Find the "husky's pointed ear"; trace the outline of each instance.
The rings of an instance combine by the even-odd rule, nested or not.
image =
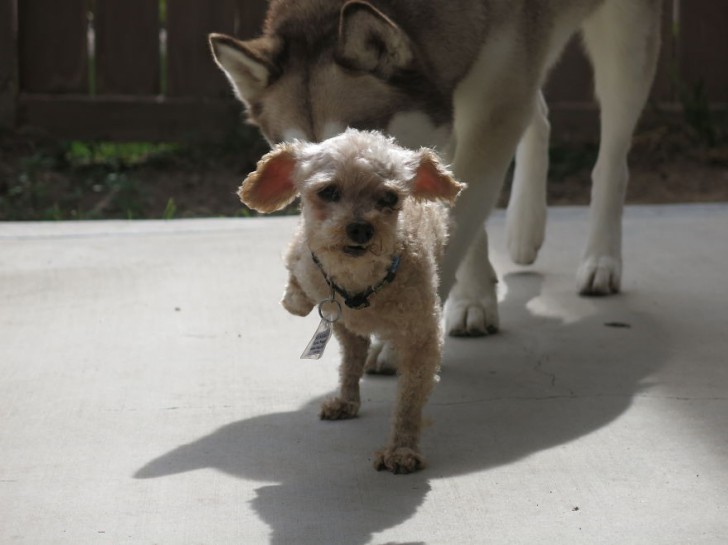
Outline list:
[[[242,202],[250,208],[263,213],[270,213],[281,209],[293,201],[298,192],[293,176],[297,161],[297,153],[296,144],[284,143],[278,145],[271,151],[262,157],[258,163],[255,171],[249,174],[239,189],[238,194]]]
[[[412,45],[407,35],[397,24],[367,1],[359,0],[350,0],[343,5],[340,14],[339,31],[337,51],[337,61],[345,67],[360,71],[371,72],[386,79],[399,69],[408,68],[414,63],[414,53]]]
[[[274,63],[274,57],[280,45],[272,38],[264,37],[247,41],[240,41],[232,37],[221,34],[209,34],[209,41],[214,60],[223,71],[231,83],[239,99],[248,105],[265,89],[277,74],[277,70]]]
[[[430,200],[441,200],[452,204],[466,185],[456,181],[450,171],[444,167],[434,152],[424,147],[416,155],[414,177],[410,180],[412,196],[417,199]]]

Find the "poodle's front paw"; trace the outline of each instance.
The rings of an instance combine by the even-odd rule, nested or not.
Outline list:
[[[370,347],[364,369],[367,374],[394,375],[397,371],[397,367],[396,354],[390,343],[386,343],[379,341],[374,341]]]
[[[301,291],[288,289],[285,294],[281,302],[282,306],[291,314],[304,317],[310,313],[314,305]]]
[[[388,447],[374,454],[374,468],[378,471],[386,470],[396,474],[408,474],[425,468],[426,464],[425,460],[421,454],[412,448],[402,447],[396,448]]]
[[[357,416],[360,404],[357,402],[346,401],[338,397],[335,397],[328,400],[321,404],[320,417],[323,420],[339,420],[355,418]]]

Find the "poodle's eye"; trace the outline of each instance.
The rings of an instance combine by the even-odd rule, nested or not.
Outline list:
[[[391,191],[386,191],[380,198],[377,202],[377,205],[381,208],[393,208],[397,205],[399,201],[399,197],[395,192]]]
[[[319,198],[326,202],[338,202],[341,198],[341,192],[339,188],[335,185],[329,185],[318,191],[317,196],[318,194]]]

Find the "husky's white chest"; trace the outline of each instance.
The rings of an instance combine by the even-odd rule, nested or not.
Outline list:
[[[394,114],[387,128],[387,132],[396,138],[399,144],[410,149],[417,149],[421,147],[435,148],[440,155],[448,156],[451,133],[451,126],[447,124],[438,126],[434,124],[429,116],[419,111],[408,111]]]

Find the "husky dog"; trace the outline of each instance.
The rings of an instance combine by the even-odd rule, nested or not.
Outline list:
[[[495,274],[488,260],[487,239],[483,225],[498,196],[511,159],[516,159],[512,196],[507,211],[508,248],[512,259],[521,265],[534,262],[545,233],[549,125],[547,107],[540,90],[549,71],[571,36],[580,30],[594,68],[596,94],[601,107],[600,152],[592,175],[591,220],[586,248],[577,273],[578,289],[581,294],[607,294],[619,291],[621,274],[621,218],[628,171],[626,159],[635,125],[649,93],[659,50],[661,0],[271,0],[261,37],[246,42],[215,33],[210,37],[213,54],[250,116],[271,144],[298,139],[318,142],[350,128],[385,130],[406,147],[433,146],[451,163],[456,178],[469,186],[454,208],[455,226],[441,270],[441,295],[450,294],[445,312],[447,333],[458,335],[481,335],[498,329]]]

